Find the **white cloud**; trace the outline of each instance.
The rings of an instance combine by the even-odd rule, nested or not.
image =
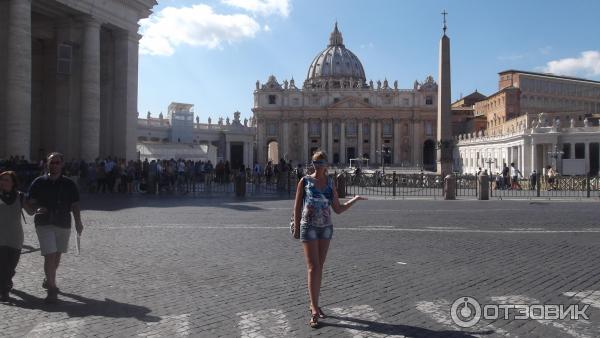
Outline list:
[[[181,8],[167,7],[149,18],[140,21],[140,31],[143,37],[140,41],[140,53],[154,55],[172,55],[175,51],[176,47],[180,45],[201,46],[211,49],[220,48],[224,42],[231,43],[241,40],[254,37],[261,27],[259,23],[247,15],[243,14],[222,15],[214,12],[209,5],[200,4]]]
[[[579,57],[575,58],[566,58],[548,62],[543,69],[546,72],[562,75],[581,76],[600,76],[600,51],[583,51]]]
[[[271,29],[269,25],[264,25],[263,30],[267,32],[271,31]]]
[[[277,14],[284,17],[288,16],[291,10],[290,0],[221,0],[221,2],[230,6],[241,8],[250,12],[266,16],[268,15]]]

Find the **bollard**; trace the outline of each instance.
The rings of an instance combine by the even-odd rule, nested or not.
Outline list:
[[[447,200],[455,200],[456,198],[456,178],[454,174],[448,174],[444,179],[444,199]]]
[[[487,171],[482,171],[477,178],[478,190],[478,200],[489,200],[489,196],[490,186],[489,176],[487,175]]]
[[[346,196],[346,186],[345,177],[343,173],[343,172],[338,175],[337,174],[336,184],[336,188],[338,195],[339,198],[345,198]]]
[[[244,175],[239,175],[235,177],[235,193],[237,197],[245,197],[246,191],[246,179]]]

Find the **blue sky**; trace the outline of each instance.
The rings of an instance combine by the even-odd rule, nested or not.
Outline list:
[[[448,34],[451,39],[452,77],[452,98],[456,99],[477,89],[484,94],[491,94],[497,90],[497,72],[508,69],[551,72],[600,80],[600,23],[597,16],[600,11],[600,1],[591,0],[553,1],[533,0],[476,1],[471,0],[209,0],[159,0],[152,17],[142,21],[140,32],[145,35],[140,44],[139,75],[139,110],[142,117],[149,110],[155,117],[173,101],[192,103],[201,120],[230,116],[238,109],[243,117],[250,117],[256,79],[265,82],[271,73],[280,81],[294,77],[298,86],[302,84],[311,61],[327,45],[329,34],[337,20],[347,48],[353,51],[363,63],[368,80],[398,80],[400,88],[411,88],[415,80],[423,81],[428,74],[437,78],[438,47],[442,24],[441,10],[448,10]]]

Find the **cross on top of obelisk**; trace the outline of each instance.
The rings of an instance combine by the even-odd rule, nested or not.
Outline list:
[[[447,16],[448,14],[445,9],[441,14],[443,15],[443,22],[444,26],[443,27],[444,35],[445,35],[447,28],[446,14]]]

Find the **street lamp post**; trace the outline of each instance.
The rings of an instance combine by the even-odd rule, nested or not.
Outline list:
[[[493,158],[489,157],[486,159],[484,159],[484,163],[487,163],[488,165],[489,173],[491,176],[492,172],[491,169],[491,165],[492,163],[497,164],[497,160]]]
[[[377,151],[378,154],[380,154],[382,169],[382,173],[385,174],[385,161],[384,156],[389,154],[389,148],[386,148],[383,144],[380,151]]]

